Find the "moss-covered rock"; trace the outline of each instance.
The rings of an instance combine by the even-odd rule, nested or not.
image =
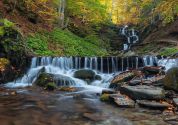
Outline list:
[[[52,91],[56,89],[57,87],[55,83],[54,82],[51,82],[47,83],[47,84],[45,88],[47,90]]]
[[[41,73],[38,77],[34,84],[37,85],[41,87],[45,87],[49,84],[47,83],[53,83],[54,80],[52,75],[47,73]]]
[[[74,77],[77,78],[87,80],[85,79],[94,80],[95,79],[95,75],[96,75],[94,71],[93,70],[89,70],[84,69],[80,70],[79,70],[74,73]]]
[[[100,100],[103,101],[109,102],[109,98],[110,94],[103,94],[100,96]]]
[[[167,73],[166,72],[166,77],[164,79],[164,84],[165,88],[170,89],[177,91],[178,91],[178,67],[174,67],[174,68],[169,69]]]

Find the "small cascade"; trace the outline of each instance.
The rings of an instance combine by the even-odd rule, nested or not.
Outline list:
[[[125,51],[130,49],[132,45],[133,45],[139,42],[139,38],[138,33],[135,29],[128,29],[128,28],[127,24],[126,26],[119,28],[119,35],[123,36],[127,38],[127,42],[126,40],[125,43],[123,45],[123,50]]]
[[[83,87],[87,86],[87,82],[83,80],[79,79],[73,77],[74,72],[81,69],[93,70],[96,74],[97,75],[101,76],[101,80],[96,80],[91,83],[92,86],[108,87],[110,81],[113,77],[114,75],[127,70],[132,69],[138,69],[139,67],[148,66],[159,66],[157,65],[165,66],[167,71],[170,67],[177,66],[178,66],[178,59],[170,59],[172,60],[164,59],[158,59],[157,57],[153,56],[148,56],[140,57],[135,56],[131,57],[36,57],[32,58],[31,63],[31,65],[27,73],[21,78],[20,78],[13,82],[6,84],[9,87],[29,86],[32,85],[42,71],[43,72],[49,73],[54,75],[55,82],[60,86],[68,86]]]

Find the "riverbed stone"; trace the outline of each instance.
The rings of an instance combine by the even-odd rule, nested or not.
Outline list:
[[[102,121],[107,119],[109,117],[107,115],[96,113],[84,113],[83,116],[84,117],[96,122],[98,121]]]
[[[118,105],[116,106],[128,108],[132,108],[135,107],[135,102],[127,96],[125,95],[123,95],[119,93],[117,94],[113,94],[109,95],[110,102],[111,101],[116,102],[114,103]]]
[[[154,99],[156,100],[163,99],[165,96],[165,92],[162,88],[151,86],[140,85],[136,86],[132,86],[124,85],[126,86],[122,86],[120,89],[121,93],[122,93],[129,96],[130,97],[135,100],[145,100],[143,99],[150,100]]]
[[[167,90],[168,89],[174,90],[178,92],[178,67],[173,67],[175,68],[172,68],[168,70],[164,79],[164,86]]]
[[[154,109],[168,109],[166,108],[171,107],[173,106],[166,102],[160,102],[148,100],[137,100],[137,102],[140,106]]]

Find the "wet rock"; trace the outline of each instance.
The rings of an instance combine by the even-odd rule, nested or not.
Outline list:
[[[55,83],[54,82],[51,82],[47,83],[47,84],[45,88],[47,90],[52,91],[56,89],[57,87]]]
[[[149,86],[153,84],[153,82],[149,80],[143,80],[142,83],[142,85],[148,85]]]
[[[163,89],[158,87],[150,86],[141,85],[135,86],[131,86],[125,85],[127,86],[122,86],[120,89],[121,93],[122,93],[129,96],[130,97],[135,100],[143,100],[145,99],[150,100],[154,99],[152,100],[157,99],[155,100],[159,99],[163,99],[165,97],[165,93]]]
[[[173,58],[178,58],[178,52],[174,54],[170,57]]]
[[[102,80],[102,77],[100,75],[96,75],[95,78],[95,80]]]
[[[158,67],[154,66],[145,66],[147,67],[143,67],[143,69],[142,69],[144,74],[147,76],[152,75],[156,75],[161,73],[164,74],[163,69],[162,71],[163,67],[156,66]]]
[[[129,72],[125,72],[115,76],[113,80],[111,82],[109,86],[109,88],[114,88],[115,90],[119,90],[122,85],[126,83],[124,82],[127,82],[134,78],[135,77],[135,73],[131,71],[127,71]]]
[[[178,91],[178,67],[173,67],[175,68],[172,68],[168,70],[164,79],[164,86],[166,89],[170,89],[173,90]]]
[[[45,87],[48,83],[54,83],[58,86],[68,86],[75,85],[75,81],[71,78],[70,77],[58,74],[43,73],[41,73],[37,78],[35,82],[33,83],[41,87]]]
[[[94,71],[93,70],[81,69],[83,70],[79,70],[74,73],[74,77],[77,78],[85,80],[87,79],[93,81],[95,79],[95,75],[96,75]]]
[[[156,109],[166,109],[170,107],[171,107],[173,106],[166,102],[161,102],[146,100],[137,100],[137,102],[140,106],[145,107]]]
[[[178,98],[173,98],[173,102],[178,108]]]
[[[158,86],[163,86],[165,75],[160,75],[152,77],[152,79],[149,79],[152,81],[153,85]]]
[[[76,88],[72,87],[60,87],[59,90],[61,91],[72,92],[76,91]]]
[[[135,107],[135,102],[127,96],[126,95],[118,94],[120,93],[116,94],[109,95],[110,100],[114,100],[112,101],[114,102],[120,107],[126,107],[131,108]]]
[[[35,80],[35,84],[41,87],[44,87],[49,83],[54,81],[53,76],[52,74],[46,73],[41,73],[38,77],[36,81]]]
[[[94,113],[84,113],[83,115],[84,117],[96,122],[97,121],[102,121],[107,119],[109,117],[107,116],[102,114]]]
[[[103,94],[100,96],[100,100],[106,102],[110,102],[109,96],[111,95],[109,94]]]
[[[129,72],[125,72],[118,75],[114,77],[114,78],[111,82],[111,84],[115,84],[123,82],[127,82],[130,81],[133,77],[134,79],[135,74],[131,71],[127,71]]]
[[[106,89],[102,90],[102,94],[113,94],[117,93],[113,90]]]
[[[139,79],[137,80],[132,80],[127,83],[131,86],[133,86],[140,85],[142,82],[143,81]]]
[[[172,125],[177,125],[178,123],[178,116],[176,115],[172,115],[174,116],[168,116],[164,118],[164,122],[165,121]]]

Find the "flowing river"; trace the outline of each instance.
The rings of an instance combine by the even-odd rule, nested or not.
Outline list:
[[[0,125],[170,125],[162,120],[162,112],[159,110],[152,110],[138,107],[134,108],[119,108],[115,105],[110,105],[99,100],[99,96],[103,89],[109,89],[108,87],[112,78],[113,78],[115,74],[118,74],[129,69],[136,69],[140,67],[147,66],[157,66],[161,65],[166,67],[166,70],[177,65],[178,59],[169,59],[159,58],[151,56],[146,56],[142,57],[129,57],[125,58],[115,57],[36,57],[32,58],[31,65],[28,71],[23,77],[16,80],[7,84],[1,88],[0,99]],[[76,87],[78,91],[72,92],[65,92],[59,91],[49,92],[35,86],[33,84],[42,69],[47,73],[58,75],[59,79],[55,82],[59,84],[59,86],[65,86]],[[73,77],[74,73],[81,69],[85,69],[94,71],[96,75],[100,76],[100,79],[89,82]]]

